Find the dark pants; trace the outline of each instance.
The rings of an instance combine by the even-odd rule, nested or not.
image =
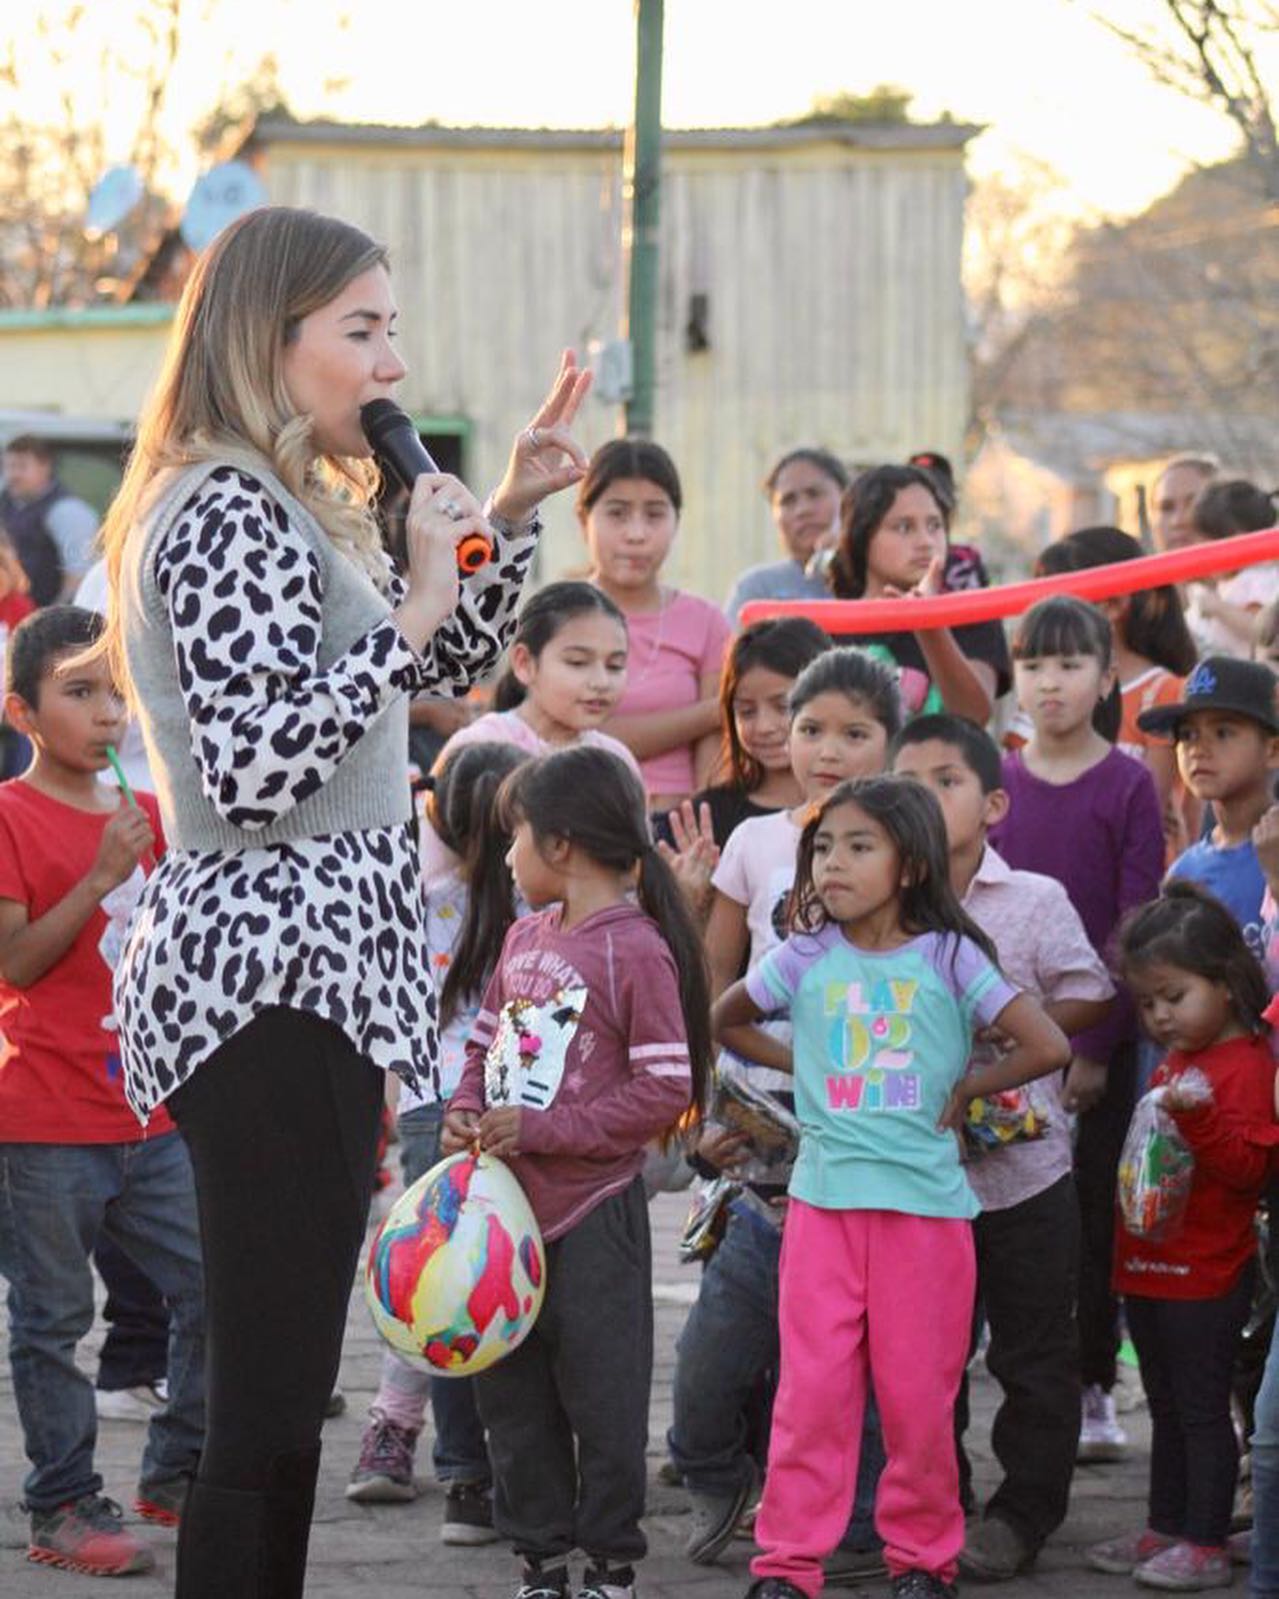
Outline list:
[[[547,1294],[535,1328],[520,1347],[474,1380],[480,1416],[488,1430],[493,1473],[495,1526],[525,1558],[546,1563],[579,1548],[598,1563],[626,1564],[645,1555],[647,1544],[640,1522],[645,1506],[648,1417],[653,1347],[651,1253],[647,1206],[641,1177],[602,1202],[570,1230],[547,1246]]]
[[[1136,1044],[1121,1046],[1110,1063],[1106,1089],[1100,1102],[1078,1118],[1075,1154],[1075,1178],[1081,1223],[1079,1268],[1078,1319],[1081,1382],[1084,1387],[1099,1385],[1108,1392],[1116,1385],[1119,1342],[1118,1301],[1111,1287],[1115,1218],[1115,1198],[1119,1158],[1133,1109],[1135,1088]]]
[[[272,1007],[216,1051],[170,1099],[169,1105],[184,1134],[194,1167],[207,1291],[208,1423],[206,1447],[180,1529],[176,1599],[301,1599],[322,1423],[338,1370],[347,1309],[371,1193],[385,1079],[336,1027],[298,1011]]]
[[[1127,1324],[1137,1353],[1152,1422],[1149,1524],[1156,1531],[1202,1545],[1222,1546],[1228,1533],[1238,1469],[1238,1450],[1230,1409],[1231,1377],[1240,1334],[1249,1310],[1254,1272],[1250,1264],[1233,1288],[1219,1299],[1173,1300],[1126,1296]]]
[[[1078,1210],[1073,1181],[1068,1174],[1042,1192],[1010,1208],[985,1212],[974,1221],[979,1297],[990,1333],[986,1364],[1004,1392],[992,1426],[992,1447],[1005,1475],[986,1506],[986,1513],[1006,1520],[1035,1551],[1066,1517],[1080,1426],[1080,1387],[1077,1339],[1074,1316],[1079,1238]],[[961,1442],[968,1420],[968,1383],[965,1375],[956,1409],[962,1491],[971,1484],[971,1468]]]
[[[102,1315],[108,1329],[99,1356],[97,1383],[98,1390],[115,1391],[154,1384],[166,1376],[170,1318],[163,1296],[148,1276],[105,1234],[100,1235],[94,1251],[94,1263],[108,1293]]]

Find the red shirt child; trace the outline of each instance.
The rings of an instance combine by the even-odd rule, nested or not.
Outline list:
[[[112,1010],[112,975],[129,919],[152,863],[147,861],[101,899],[63,955],[35,981],[20,989],[0,978],[0,1142],[82,1144],[138,1141],[145,1133],[125,1099]],[[61,802],[20,779],[0,784],[0,898],[25,905],[31,923],[60,903],[92,870],[112,813],[86,810]],[[152,795],[139,794],[138,799],[158,840],[162,838],[158,807]],[[174,1126],[162,1106],[151,1118],[145,1137],[172,1131]]]
[[[1254,1214],[1267,1178],[1275,1135],[1275,1063],[1267,1034],[1230,1038],[1189,1055],[1173,1050],[1155,1072],[1151,1087],[1173,1082],[1191,1066],[1206,1075],[1212,1090],[1212,1101],[1194,1109],[1169,1109],[1194,1156],[1193,1182],[1183,1220],[1167,1239],[1157,1242],[1131,1234],[1119,1221],[1116,1238],[1115,1291],[1159,1299],[1210,1299],[1227,1294],[1255,1252]]]

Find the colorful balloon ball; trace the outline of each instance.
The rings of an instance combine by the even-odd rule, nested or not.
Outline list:
[[[366,1298],[377,1329],[397,1353],[425,1364],[436,1375],[462,1377],[480,1372],[514,1350],[531,1331],[544,1299],[546,1272],[545,1248],[528,1199],[507,1166],[493,1156],[459,1153],[444,1159],[403,1192],[379,1227],[370,1246],[365,1283]]]

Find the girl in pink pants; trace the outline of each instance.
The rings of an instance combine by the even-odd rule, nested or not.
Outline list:
[[[779,1069],[793,1068],[802,1138],[791,1184],[781,1263],[781,1371],[749,1599],[815,1599],[823,1587],[823,1562],[846,1528],[854,1497],[863,1407],[871,1383],[880,1407],[887,1457],[875,1509],[896,1599],[947,1599],[963,1540],[952,1413],[970,1337],[975,1277],[970,1221],[978,1207],[960,1164],[956,1134],[971,1101],[1060,1068],[1069,1060],[1069,1042],[1029,996],[1015,992],[998,972],[989,940],[964,913],[950,887],[944,818],[933,794],[909,779],[884,777],[842,783],[829,794],[800,837],[790,937],[721,997],[714,1012],[717,1034],[731,1050]],[[966,1074],[974,1029],[996,1025],[1013,1046],[997,1062]],[[753,1025],[778,1009],[790,1009],[794,1042],[789,1048]]]

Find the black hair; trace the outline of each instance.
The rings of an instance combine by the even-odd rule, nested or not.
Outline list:
[[[724,660],[719,689],[720,718],[724,741],[721,762],[725,780],[749,794],[759,787],[765,775],[762,766],[743,746],[736,725],[734,702],[743,675],[759,667],[793,680],[818,656],[833,647],[830,637],[814,623],[803,617],[768,618],[750,625],[736,635]]]
[[[427,805],[428,819],[443,843],[462,859],[462,874],[467,885],[466,908],[439,998],[440,1023],[447,1027],[466,998],[481,992],[496,964],[506,934],[516,915],[514,884],[505,858],[511,842],[495,802],[503,780],[529,757],[516,746],[487,741],[464,745],[450,753],[444,752],[437,766]]]
[[[1157,898],[1132,911],[1122,922],[1118,937],[1121,975],[1125,977],[1144,966],[1161,962],[1227,986],[1238,1020],[1254,1035],[1264,1028],[1262,1016],[1270,1001],[1270,988],[1260,962],[1249,949],[1235,916],[1220,900],[1199,885],[1183,878],[1166,882]]]
[[[713,1059],[708,975],[702,941],[675,875],[652,843],[644,787],[621,757],[599,747],[573,746],[524,764],[505,780],[498,799],[505,826],[512,832],[521,821],[528,823],[536,843],[562,838],[603,868],[625,874],[638,866],[637,897],[641,909],[653,920],[674,958],[693,1081],[690,1105],[696,1119],[703,1107]]]
[[[898,494],[912,487],[923,487],[936,503],[944,526],[948,529],[951,507],[935,479],[923,468],[907,465],[883,465],[868,470],[859,475],[844,493],[841,511],[841,531],[838,545],[830,565],[830,580],[833,593],[840,598],[862,598],[867,584],[868,551],[873,538],[889,512]]]
[[[1103,672],[1112,666],[1113,636],[1109,621],[1098,608],[1072,596],[1058,595],[1041,601],[1022,617],[1013,635],[1011,652],[1014,662],[1035,659],[1051,655],[1088,655],[1097,659]],[[1116,742],[1122,718],[1122,700],[1117,680],[1106,698],[1099,700],[1092,717],[1093,727],[1110,743]]]
[[[902,712],[896,672],[856,646],[833,647],[820,654],[801,672],[788,698],[792,721],[807,703],[823,693],[838,693],[865,706],[874,719],[884,727],[889,740],[895,737],[902,724]]]
[[[1207,483],[1196,498],[1191,513],[1194,526],[1207,539],[1213,540],[1270,528],[1276,523],[1276,496],[1243,479],[1231,479]]]
[[[682,510],[682,489],[677,469],[669,453],[657,443],[643,438],[618,438],[606,442],[591,456],[586,473],[579,487],[576,504],[578,516],[581,521],[615,481],[644,480],[653,483],[668,496],[677,515]]]
[[[849,474],[843,462],[831,452],[821,447],[804,446],[789,450],[774,462],[762,485],[765,494],[771,497],[775,491],[780,474],[790,465],[799,462],[809,464],[833,480],[842,493],[849,483]]]
[[[986,730],[968,719],[953,713],[940,712],[918,716],[904,726],[894,740],[890,754],[890,765],[903,748],[933,741],[945,744],[958,752],[964,764],[978,777],[984,795],[1003,788],[1002,762],[999,749]]]
[[[9,636],[5,666],[5,692],[16,694],[33,710],[37,709],[41,682],[52,667],[57,657],[68,652],[86,649],[98,642],[106,626],[104,618],[98,613],[75,605],[59,604],[48,606],[26,617]]]
[[[1178,676],[1187,676],[1197,663],[1198,653],[1186,620],[1180,594],[1175,586],[1165,585],[1131,593],[1123,622],[1124,643],[1135,653]],[[1113,526],[1096,526],[1078,530],[1042,549],[1036,563],[1034,576],[1045,576],[1088,569],[1141,557],[1144,553],[1138,540]]]
[[[626,632],[627,626],[625,615],[612,598],[593,584],[583,581],[572,580],[549,583],[529,599],[522,608],[511,645],[523,645],[535,661],[568,621],[593,612],[603,614],[618,622]],[[496,711],[510,711],[523,702],[527,691],[509,664],[494,688],[493,706]]]
[[[907,464],[925,470],[934,481],[947,502],[947,508],[952,514],[958,498],[956,481],[953,467],[949,458],[938,451],[925,449],[916,452],[907,458]]]
[[[936,932],[971,939],[993,963],[998,964],[996,949],[989,937],[964,910],[951,885],[947,836],[941,807],[933,793],[918,781],[905,776],[883,775],[839,783],[808,818],[799,841],[790,922],[797,931],[813,932],[828,924],[830,916],[818,896],[813,877],[815,839],[823,820],[833,810],[844,805],[855,805],[885,830],[900,858],[904,881],[899,896],[900,925],[910,935]]]

